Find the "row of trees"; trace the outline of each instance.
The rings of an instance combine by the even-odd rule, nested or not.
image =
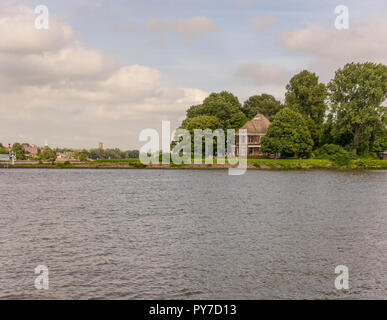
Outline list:
[[[56,148],[52,149],[46,145],[44,148],[38,148],[37,155],[33,158],[36,160],[42,160],[55,161],[57,153],[72,153],[75,159],[78,159],[82,161],[85,161],[89,159],[97,160],[98,159],[124,159],[139,158],[139,150],[131,150],[123,151],[117,148],[113,149],[92,149],[88,150],[84,149],[80,150],[76,149],[64,148]],[[12,149],[16,154],[17,160],[25,160],[28,156],[23,145],[19,143],[15,143],[12,145]],[[2,143],[0,143],[0,153],[8,153]]]
[[[83,161],[89,159],[97,160],[98,159],[129,159],[138,158],[139,156],[139,151],[137,150],[131,150],[123,151],[117,148],[113,148],[115,149],[92,149],[88,150],[84,149],[80,150],[74,150],[74,154],[76,158],[81,160]]]
[[[8,153],[6,149],[2,143],[0,141],[0,154],[4,154]]]
[[[271,95],[265,94],[252,96],[242,105],[234,95],[226,91],[210,94],[201,105],[192,106],[187,111],[187,116],[181,127],[191,132],[195,129],[239,129],[246,121],[251,119],[259,112],[269,118],[272,122],[267,134],[262,140],[262,151],[266,153],[275,153],[303,155],[308,154],[326,144],[336,144],[359,155],[367,155],[371,152],[377,152],[387,149],[387,118],[386,107],[381,105],[387,98],[387,66],[382,64],[368,63],[350,63],[335,72],[335,77],[326,85],[320,82],[318,77],[315,73],[305,70],[292,77],[286,87],[284,104],[277,100]]]

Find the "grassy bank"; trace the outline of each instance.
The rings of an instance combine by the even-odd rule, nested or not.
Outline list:
[[[361,159],[353,160],[347,165],[343,166],[336,164],[332,161],[324,159],[248,159],[247,164],[248,169],[257,170],[300,170],[323,169],[340,169],[345,170],[368,169],[387,169],[387,160]],[[144,168],[153,169],[226,169],[230,167],[229,163],[223,164],[217,164],[215,160],[213,164],[202,164],[198,165],[192,164],[172,165],[154,164],[144,165],[137,159],[110,159],[106,160],[97,160],[84,163],[73,163],[69,164],[57,163],[53,164],[49,163],[33,164],[17,164],[13,166],[8,165],[9,168],[33,168],[56,169],[146,169]],[[5,163],[0,163],[0,169],[7,166]]]

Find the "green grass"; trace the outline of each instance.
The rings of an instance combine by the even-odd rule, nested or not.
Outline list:
[[[89,164],[98,163],[138,163],[141,161],[137,158],[132,158],[130,159],[103,159],[95,160],[88,162]]]
[[[325,159],[274,159],[248,158],[247,161],[250,166],[252,165],[258,169],[286,170],[309,169],[387,169],[387,160],[363,159],[351,160],[349,164],[345,166],[341,166],[334,163],[333,161]],[[25,163],[21,164],[16,164],[15,167],[48,168],[103,168],[119,168],[130,167],[140,169],[147,168],[148,166],[141,163],[139,159],[102,159],[91,161],[85,164],[72,163],[70,164],[60,163],[50,164],[52,163],[30,164]],[[171,163],[169,168],[185,168],[185,164],[178,165]],[[202,166],[206,168],[216,168],[216,166],[206,164],[203,158]],[[214,165],[217,163],[216,158],[214,158]]]

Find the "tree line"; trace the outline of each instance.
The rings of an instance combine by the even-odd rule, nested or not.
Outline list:
[[[57,153],[71,153],[76,160],[85,161],[89,159],[95,160],[102,159],[134,159],[139,157],[139,150],[130,150],[124,151],[117,148],[107,149],[101,149],[97,148],[91,149],[82,149],[60,148],[51,148],[45,145],[45,147],[37,149],[37,155],[32,158],[35,160],[56,161]],[[24,146],[20,143],[17,142],[12,145],[12,149],[15,153],[18,160],[24,160],[29,157],[25,150]],[[0,153],[8,153],[2,143],[0,143]]]
[[[333,150],[347,151],[357,156],[368,156],[387,149],[387,118],[386,107],[382,105],[387,98],[387,66],[370,62],[364,63],[349,63],[336,71],[333,79],[327,84],[320,82],[316,74],[307,70],[302,71],[292,77],[286,87],[286,91],[283,103],[269,94],[254,95],[241,104],[236,96],[229,92],[212,93],[199,105],[192,106],[187,110],[186,118],[182,123],[181,128],[186,129],[192,133],[194,129],[233,129],[237,130],[258,113],[265,115],[272,123],[261,143],[262,152],[270,154],[281,154],[287,156],[309,156],[314,152]]]

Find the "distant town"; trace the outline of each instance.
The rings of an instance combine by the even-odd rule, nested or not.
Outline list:
[[[139,157],[139,150],[133,150],[123,151],[117,148],[111,149],[104,149],[103,143],[99,141],[98,148],[88,149],[56,148],[50,148],[47,143],[42,147],[36,144],[22,143],[17,142],[11,145],[12,144],[5,145],[0,142],[0,161],[6,161],[10,160],[10,154],[13,150],[17,160],[51,161],[52,162],[80,162],[89,160],[108,159],[131,159]]]

